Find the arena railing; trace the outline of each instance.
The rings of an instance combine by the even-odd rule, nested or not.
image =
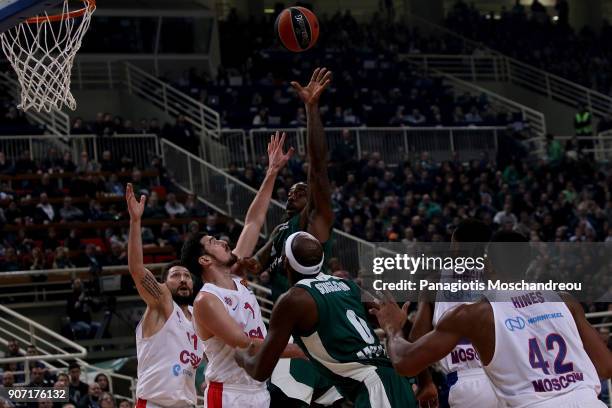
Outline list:
[[[27,345],[35,345],[38,355],[23,355],[19,357],[6,357],[0,358],[0,364],[13,363],[23,363],[23,372],[17,371],[16,374],[23,374],[25,379],[24,384],[30,383],[30,371],[29,362],[36,361],[42,363],[51,373],[67,372],[70,362],[77,361],[85,372],[94,374],[103,373],[109,377],[109,384],[110,390],[116,398],[134,400],[135,386],[135,378],[119,374],[109,370],[105,370],[91,365],[82,359],[87,356],[87,350],[80,345],[64,337],[31,319],[16,312],[5,306],[0,304],[0,344],[7,345],[9,339],[15,339],[22,349]],[[122,395],[118,393],[119,389],[126,390],[130,394]]]
[[[343,140],[343,133],[347,132],[355,144],[358,160],[369,153],[378,152],[385,163],[393,166],[401,164],[405,160],[419,155],[423,152],[428,152],[431,158],[438,161],[450,159],[456,151],[463,160],[481,158],[483,153],[494,156],[497,150],[499,135],[505,131],[506,127],[476,126],[465,127],[326,127],[325,133],[330,151]],[[306,154],[306,127],[298,128],[263,128],[247,130],[241,129],[222,129],[220,143],[224,149],[210,161],[221,168],[227,168],[230,162],[242,168],[247,164],[256,164],[266,157],[266,150],[270,135],[278,130],[288,133],[286,145],[294,147],[298,154]]]
[[[257,190],[184,149],[166,140],[161,140],[161,147],[163,159],[175,183],[184,191],[190,193],[196,193],[201,200],[215,210],[235,219],[237,223],[243,225],[246,213],[257,192]],[[348,270],[358,272],[358,266],[359,257],[372,255],[376,250],[376,245],[334,228],[333,247],[333,253]],[[268,236],[276,226],[283,221],[285,213],[284,205],[273,199],[268,210],[262,233],[264,237]]]
[[[449,84],[458,91],[473,94],[482,94],[486,95],[488,100],[491,105],[507,112],[520,112],[523,118],[529,125],[530,129],[540,137],[544,137],[546,133],[546,123],[544,114],[525,105],[505,97],[473,83],[459,78],[455,70],[451,69],[451,73],[437,65],[432,64],[427,60],[427,56],[409,54],[411,55],[402,55],[401,58],[414,64],[429,73],[444,78],[445,83]],[[495,74],[497,65],[493,64],[492,68],[487,64],[482,64],[479,56],[479,65],[487,68],[487,74],[491,69]],[[466,57],[473,60],[469,65],[472,69],[476,66],[474,57]],[[442,56],[444,61],[453,60],[448,56]],[[458,58],[464,58],[462,55]]]
[[[24,113],[30,120],[44,126],[47,131],[57,136],[65,136],[70,134],[70,119],[68,115],[61,111],[53,108],[50,112],[42,111],[38,112],[34,109],[30,109]],[[0,72],[0,83],[4,84],[10,93],[16,100],[20,100],[20,86],[18,82],[6,72]]]
[[[414,25],[422,28],[427,31],[450,36],[461,41],[466,54],[473,54],[457,56],[455,62],[451,65],[447,65],[448,73],[457,76],[458,69],[463,69],[462,79],[470,80],[494,80],[511,83],[545,96],[549,99],[558,101],[574,108],[577,102],[582,102],[587,105],[592,113],[601,117],[606,116],[612,108],[612,97],[602,93],[513,58],[491,48],[482,43],[471,40],[451,30],[414,15],[408,15],[407,19]],[[449,56],[421,56],[428,59],[429,64],[435,64],[437,69],[446,72],[442,62],[450,60]],[[441,64],[433,62],[439,57]],[[463,64],[456,64],[460,60],[464,60]],[[496,73],[492,79],[491,71]],[[412,57],[418,58],[419,56],[412,55]]]
[[[592,147],[584,147],[580,150],[585,154],[590,154],[598,162],[604,163],[612,161],[612,130],[606,131],[594,136],[582,136],[578,137],[574,136],[555,136],[555,139],[563,143],[572,140],[578,145],[581,142],[587,141],[592,143]],[[547,154],[546,149],[546,141],[540,138],[529,138],[524,143],[531,153],[540,158],[545,159]]]
[[[186,119],[201,135],[209,137],[218,138],[220,129],[220,118],[218,113],[214,110],[200,102],[143,70],[130,63],[124,63],[126,88],[129,93],[139,96],[172,116],[184,115]]]
[[[88,153],[89,159],[98,162],[102,159],[102,155],[105,150],[110,151],[113,158],[118,161],[124,155],[130,157],[139,168],[143,169],[150,166],[151,158],[160,155],[158,136],[151,134],[116,134],[109,136],[83,135],[70,135],[65,142],[60,141],[56,136],[50,135],[20,136],[0,136],[0,149],[9,157],[18,157],[23,151],[29,150],[31,160],[43,160],[49,158],[49,149],[55,149],[61,155],[65,151],[70,151],[74,162],[78,163],[80,153],[84,151]]]

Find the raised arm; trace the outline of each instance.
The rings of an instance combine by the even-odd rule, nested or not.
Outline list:
[[[313,235],[321,242],[326,242],[329,238],[330,231],[334,220],[331,198],[331,189],[328,174],[328,157],[327,141],[325,137],[324,130],[319,111],[319,100],[322,93],[331,83],[332,73],[325,68],[316,68],[308,85],[303,87],[297,82],[291,83],[304,103],[307,116],[307,148],[309,160],[308,173],[308,201],[304,215],[307,219],[307,231]]]
[[[304,309],[309,306],[316,308],[314,301],[304,290],[293,288],[278,300],[273,309],[269,325],[268,333],[258,352],[252,355],[243,351],[236,353],[235,358],[239,366],[243,367],[250,376],[259,381],[263,381],[270,377],[278,361],[282,357],[295,357],[287,353],[289,339],[297,324],[297,320],[303,317]]]
[[[612,377],[612,354],[605,343],[601,339],[598,333],[589,323],[586,318],[583,307],[568,293],[561,293],[560,295],[570,310],[574,319],[586,352],[594,365],[600,378],[608,378]]]
[[[143,194],[138,202],[135,196],[132,184],[128,183],[126,187],[126,199],[130,220],[128,244],[128,261],[129,271],[136,285],[139,294],[149,308],[156,309],[161,309],[165,312],[166,318],[172,311],[172,299],[171,294],[167,286],[159,283],[151,272],[144,267],[142,249],[141,226],[141,219],[145,204],[146,198]]]
[[[409,341],[414,341],[433,330],[433,304],[426,301],[419,301],[417,310],[413,324],[407,337]],[[417,400],[424,405],[431,406],[436,406],[438,394],[437,389],[432,379],[431,374],[428,368],[417,375],[418,389],[416,396]],[[406,335],[405,330],[403,335]]]
[[[283,132],[282,137],[278,131],[272,136],[268,146],[269,165],[263,182],[255,198],[248,209],[245,220],[245,225],[241,233],[233,253],[240,258],[250,257],[257,244],[260,232],[266,218],[266,214],[269,206],[276,178],[279,172],[286,164],[293,154],[295,149],[291,148],[284,154],[283,147],[287,135]]]
[[[450,353],[463,336],[462,327],[466,327],[466,320],[467,316],[463,309],[465,305],[461,305],[447,313],[445,316],[433,330],[412,343],[405,339],[402,332],[403,312],[392,299],[387,299],[370,311],[376,316],[381,327],[385,331],[387,338],[387,352],[396,371],[402,376],[416,376],[432,364],[438,361]]]

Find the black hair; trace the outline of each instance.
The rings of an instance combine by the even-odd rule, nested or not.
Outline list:
[[[498,274],[500,278],[512,281],[523,277],[527,271],[532,259],[532,251],[530,245],[528,244],[529,240],[523,235],[514,231],[498,231],[493,236],[490,244],[488,248],[487,255],[493,267],[494,271]]]
[[[178,266],[183,266],[183,265],[180,260],[175,260],[165,265],[163,269],[161,278],[162,282],[166,282],[169,273],[172,268]]]
[[[194,276],[201,276],[202,272],[201,266],[198,261],[201,256],[206,255],[206,251],[201,243],[202,238],[207,234],[198,233],[187,239],[184,243],[181,252],[181,258],[180,263],[190,271]]]

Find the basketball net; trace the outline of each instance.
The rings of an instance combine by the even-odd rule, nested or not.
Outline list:
[[[81,41],[89,27],[92,15],[96,7],[94,0],[82,0],[86,7],[71,11],[69,5],[69,0],[64,0],[61,14],[51,15],[45,14],[41,16],[29,18],[23,22],[0,34],[0,39],[4,53],[15,71],[21,87],[21,102],[17,107],[25,111],[32,109],[49,112],[53,109],[61,109],[64,104],[72,110],[76,109],[76,102],[70,91],[71,73],[75,55],[81,46]]]

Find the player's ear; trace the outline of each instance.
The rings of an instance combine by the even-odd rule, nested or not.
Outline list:
[[[206,267],[208,267],[211,263],[212,260],[211,259],[208,255],[202,255],[202,256],[198,258],[198,263],[203,266]]]

